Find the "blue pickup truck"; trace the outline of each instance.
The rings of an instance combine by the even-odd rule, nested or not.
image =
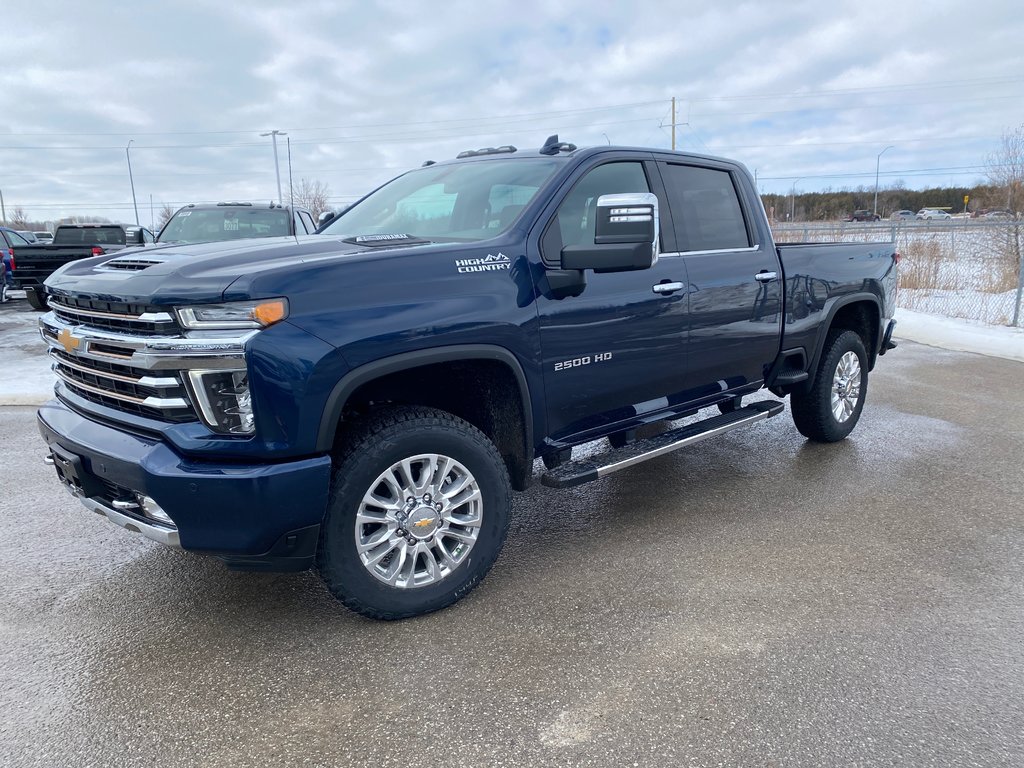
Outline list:
[[[508,146],[476,150],[405,173],[368,195],[313,235],[151,248],[127,257],[108,255],[68,264],[46,280],[50,310],[40,322],[56,376],[55,398],[40,408],[37,420],[59,479],[87,508],[163,544],[218,556],[232,569],[318,570],[330,591],[352,610],[381,619],[408,617],[445,607],[468,593],[492,567],[506,536],[513,490],[523,490],[536,478],[555,489],[577,485],[782,412],[780,399],[742,400],[763,388],[788,401],[797,430],[813,441],[832,442],[848,436],[862,414],[870,370],[890,347],[898,255],[892,243],[776,245],[751,178],[742,165],[718,158],[637,148],[579,148],[552,137],[538,151]],[[572,447],[605,438],[608,450],[574,462]],[[638,429],[657,422],[663,431],[641,438]]]

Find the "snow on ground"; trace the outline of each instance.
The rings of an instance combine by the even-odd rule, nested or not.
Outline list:
[[[32,311],[24,301],[16,300],[0,308],[0,405],[37,405],[52,397],[54,379],[38,329],[39,313]],[[895,337],[946,349],[976,353],[1024,362],[1024,329],[987,325],[921,313],[905,309],[897,309]]]
[[[906,309],[897,309],[896,316],[897,324],[894,334],[897,339],[904,339],[950,350],[970,352],[1024,362],[1024,328],[1014,328],[1006,326],[995,326],[927,314]]]

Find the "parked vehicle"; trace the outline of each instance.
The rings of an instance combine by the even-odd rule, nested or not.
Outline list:
[[[161,229],[157,241],[161,243],[189,243],[210,242],[257,237],[271,237],[313,234],[316,228],[311,212],[306,209],[279,205],[257,206],[251,203],[190,204],[178,210]]]
[[[7,258],[0,258],[0,303],[5,303],[9,300],[8,293],[8,282],[7,278],[8,274]]]
[[[869,210],[864,209],[862,210],[857,210],[846,218],[846,221],[851,222],[871,222],[880,220],[880,216]]]
[[[34,232],[31,231],[15,230],[30,244],[39,242],[39,241]]]
[[[950,219],[952,218],[950,214],[942,210],[923,208],[916,215],[916,219],[920,220],[945,219]]]
[[[52,244],[27,244],[18,249],[18,265],[14,277],[15,287],[25,290],[28,301],[35,309],[42,310],[46,308],[45,294],[41,293],[45,279],[57,269],[65,264],[90,257],[118,251],[130,246],[152,244],[155,238],[149,230],[142,227],[116,224],[71,224],[57,226]]]
[[[990,210],[984,214],[984,219],[989,219],[1010,220],[1015,218],[1014,214],[1010,211],[1006,210],[1000,210]]]
[[[16,265],[15,248],[21,251],[30,244],[21,234],[14,230],[0,226],[0,261],[4,263],[3,288],[0,298],[5,303],[8,299],[8,292],[10,288],[15,287],[14,276],[14,270]]]
[[[35,235],[37,241],[43,243],[52,243],[53,239],[53,233],[46,231],[36,231],[32,233]]]
[[[889,216],[890,220],[897,220],[914,219],[916,214],[910,210],[897,210]]]
[[[507,146],[474,151],[403,174],[356,203],[315,236],[157,248],[139,258],[109,255],[68,264],[46,280],[53,308],[39,323],[57,375],[56,398],[39,409],[39,426],[60,480],[89,509],[163,544],[215,555],[236,569],[284,570],[316,568],[332,593],[352,610],[389,620],[440,609],[463,597],[485,576],[503,546],[513,491],[530,486],[535,456],[548,468],[540,482],[554,488],[572,487],[784,411],[781,400],[742,401],[763,388],[789,401],[796,428],[811,441],[843,440],[859,421],[875,361],[891,347],[898,254],[892,242],[775,244],[751,175],[729,160],[653,149],[576,148],[552,136],[538,152]],[[706,410],[704,419],[637,440],[637,428]],[[573,462],[572,447],[607,437],[611,451]],[[822,504],[835,501],[823,485]]]

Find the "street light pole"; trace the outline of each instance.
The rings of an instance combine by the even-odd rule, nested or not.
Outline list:
[[[130,180],[135,215],[136,225],[140,225],[138,210],[137,206],[135,190],[130,159],[130,146],[133,140],[129,140],[128,144],[126,147],[126,154]]]
[[[877,203],[878,195],[880,157],[889,149],[893,148],[893,146],[888,146],[879,153],[876,158],[876,174],[874,195],[873,216],[877,216]]]
[[[271,136],[273,145],[278,196],[278,203],[282,205],[282,192],[279,165],[277,146],[276,140],[278,135],[285,136],[288,134],[286,133],[275,129],[267,133],[260,134],[262,137]]]
[[[790,221],[795,220],[795,188],[797,183],[805,177],[798,177],[793,183],[791,190],[791,206]]]

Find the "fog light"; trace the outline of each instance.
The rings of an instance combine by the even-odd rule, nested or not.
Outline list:
[[[138,494],[137,496],[142,513],[146,517],[171,528],[177,528],[171,517],[149,496]]]

